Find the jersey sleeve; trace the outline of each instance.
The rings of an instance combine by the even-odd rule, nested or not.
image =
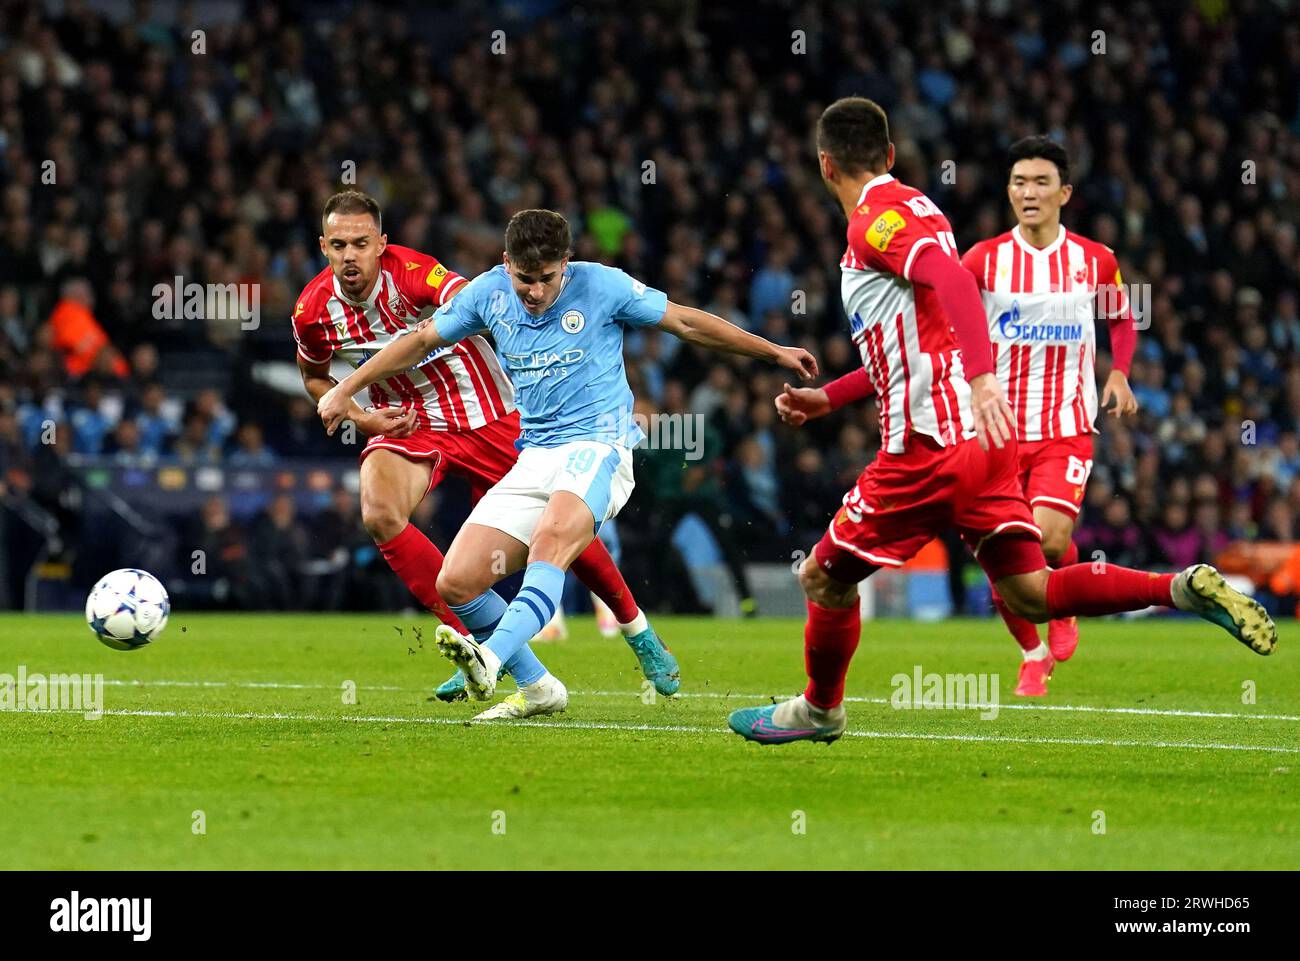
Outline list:
[[[388,249],[396,258],[392,267],[394,280],[402,294],[417,308],[440,307],[447,303],[454,292],[467,282],[465,278],[444,265],[433,256],[408,248],[390,245]]]
[[[978,287],[983,291],[988,289],[987,278],[989,253],[983,243],[976,243],[961,259],[961,263],[975,278]]]
[[[939,245],[939,240],[933,228],[927,225],[926,221],[942,221],[937,218],[918,216],[902,204],[891,204],[883,207],[874,207],[865,215],[854,215],[848,227],[848,243],[853,254],[870,268],[890,272],[911,281],[911,270],[918,254],[929,245]]]
[[[611,318],[632,326],[649,326],[658,324],[662,319],[669,301],[665,292],[649,287],[618,268],[605,268],[606,283],[610,289],[612,304]]]
[[[292,328],[298,355],[308,362],[314,364],[328,364],[333,358],[333,348],[328,342],[324,326],[320,323],[317,315],[308,310],[307,297],[305,293],[295,305],[292,321]]]
[[[490,273],[485,273],[469,283],[459,294],[441,306],[432,317],[432,321],[439,336],[449,342],[456,342],[472,334],[488,331],[489,327],[487,322],[488,308],[492,303],[493,293],[505,297],[504,292],[494,288]]]
[[[1097,291],[1095,307],[1096,316],[1108,322],[1113,367],[1127,376],[1130,370],[1137,343],[1137,327],[1132,313],[1131,306],[1115,255],[1109,248],[1103,247],[1097,261]]]

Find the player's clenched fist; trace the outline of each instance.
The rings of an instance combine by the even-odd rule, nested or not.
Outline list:
[[[786,382],[783,386],[783,392],[775,398],[775,404],[778,414],[783,422],[794,427],[802,426],[807,420],[823,416],[831,412],[832,406],[825,388],[795,388]]]
[[[971,410],[978,441],[982,449],[988,450],[990,440],[999,450],[1015,436],[1012,426],[1013,414],[994,373],[986,373],[976,377],[970,382],[971,392]]]

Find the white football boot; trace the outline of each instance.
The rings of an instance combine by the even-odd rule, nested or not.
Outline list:
[[[473,720],[479,721],[505,719],[517,719],[561,713],[568,707],[568,691],[560,680],[548,673],[532,684],[524,686],[501,702],[475,716]]]
[[[484,644],[480,645],[473,638],[461,634],[448,625],[440,624],[435,631],[434,639],[440,653],[455,664],[464,673],[466,693],[471,700],[487,700],[493,695],[501,665],[500,659]]]
[[[1278,643],[1276,626],[1263,607],[1255,600],[1230,586],[1219,571],[1210,565],[1196,564],[1184,570],[1175,577],[1171,586],[1172,598],[1177,609],[1196,614],[1222,628],[1259,655],[1270,655]]]

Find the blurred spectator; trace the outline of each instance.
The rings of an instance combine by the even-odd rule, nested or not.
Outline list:
[[[187,466],[220,463],[222,455],[221,444],[212,442],[212,418],[192,402],[186,409],[183,419],[180,433],[172,440],[167,451],[167,457]]]
[[[1142,542],[1142,531],[1133,520],[1128,501],[1120,496],[1106,502],[1099,521],[1086,522],[1078,531],[1076,537],[1079,547],[1081,561],[1091,562],[1096,561],[1137,568],[1141,567],[1143,559]]]
[[[1201,534],[1190,522],[1186,505],[1180,502],[1172,502],[1165,506],[1161,522],[1153,532],[1153,549],[1151,556],[1154,562],[1167,569],[1181,570],[1197,562],[1202,554]]]
[[[300,585],[301,569],[308,556],[308,539],[306,531],[299,522],[293,497],[288,494],[280,494],[273,498],[266,510],[255,520],[251,528],[250,543],[253,574],[261,594],[261,606],[282,610],[297,607],[301,596]]]
[[[112,373],[118,377],[126,377],[129,372],[128,367],[93,314],[94,296],[90,283],[81,277],[65,281],[62,287],[62,297],[50,316],[51,344],[62,355],[65,369],[72,378],[81,377],[97,367],[101,355],[107,355]]]
[[[260,425],[253,422],[246,422],[239,427],[236,433],[236,447],[226,459],[226,463],[233,468],[265,467],[273,465],[277,459],[275,453],[266,446]]]

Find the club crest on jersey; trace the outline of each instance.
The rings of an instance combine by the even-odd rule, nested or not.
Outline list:
[[[871,224],[866,233],[866,240],[879,251],[883,253],[887,250],[894,235],[905,226],[906,221],[896,210],[886,210]]]
[[[1088,271],[1086,265],[1079,263],[1075,263],[1070,265],[1074,283],[1081,284],[1086,282],[1088,275]]]
[[[564,313],[561,318],[561,326],[568,333],[575,334],[581,331],[585,325],[585,317],[579,310],[569,310]]]

